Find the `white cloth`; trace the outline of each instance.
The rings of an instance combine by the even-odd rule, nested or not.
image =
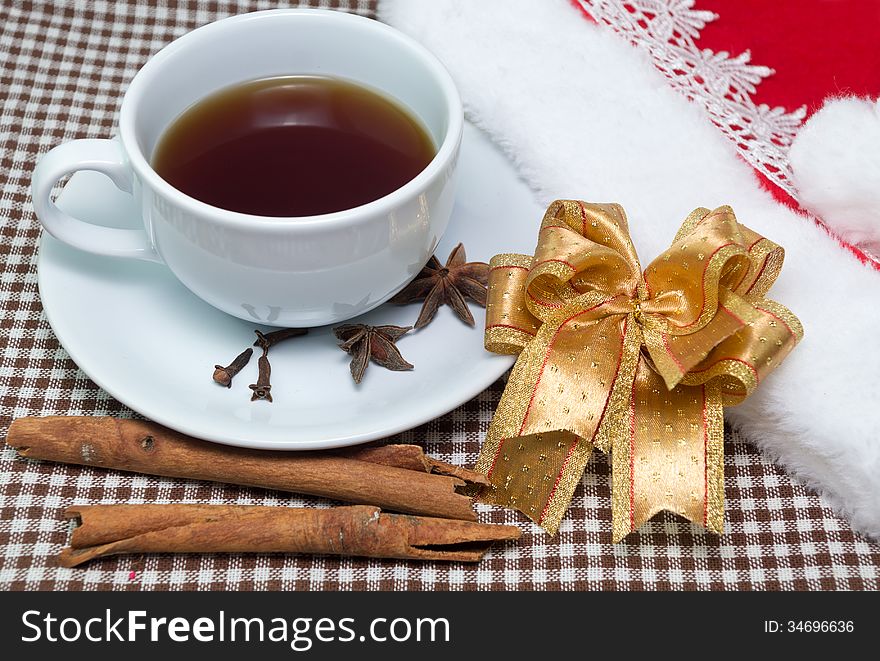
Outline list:
[[[568,0],[481,0],[380,0],[379,17],[422,42],[446,64],[460,88],[468,116],[500,145],[543,205],[559,197],[621,203],[627,212],[635,245],[645,265],[669,244],[681,222],[692,208],[732,205],[740,221],[786,248],[785,265],[769,296],[792,309],[805,325],[805,339],[745,404],[726,409],[727,419],[765,451],[821,493],[860,531],[880,539],[880,273],[863,265],[809,220],[776,203],[700,109],[670,89],[645,55],[610,32],[588,21]],[[503,237],[499,237],[498,252],[504,252]]]

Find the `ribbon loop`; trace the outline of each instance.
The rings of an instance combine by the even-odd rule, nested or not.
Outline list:
[[[573,201],[557,201],[550,206],[544,216],[539,233],[538,244],[527,280],[526,301],[532,314],[545,322],[557,316],[559,310],[569,304],[584,308],[592,307],[602,301],[620,295],[631,296],[641,282],[640,267],[629,237],[627,224],[622,209],[616,205],[587,205]]]
[[[535,255],[497,255],[491,262],[485,343],[491,352],[519,354],[476,466],[488,475],[491,486],[480,495],[485,501],[517,508],[552,533],[556,531],[594,446],[611,454],[613,467],[613,534],[616,542],[660,510],[670,510],[720,533],[723,526],[723,405],[741,402],[791,350],[803,334],[799,321],[788,309],[763,297],[782,267],[783,249],[738,223],[730,207],[694,210],[685,220],[672,245],[642,273],[622,207],[564,200],[551,203],[542,222]]]
[[[526,295],[526,282],[532,262],[532,256],[512,254],[501,254],[491,258],[488,285],[488,296],[486,318],[485,346],[488,351],[504,354],[518,354],[537,335],[541,321],[530,313],[525,301]]]

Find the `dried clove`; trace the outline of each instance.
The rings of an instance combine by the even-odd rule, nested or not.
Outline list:
[[[248,348],[240,354],[227,366],[215,365],[215,370],[213,374],[213,381],[230,389],[233,377],[241,371],[248,363],[253,353],[253,349]]]
[[[308,329],[302,328],[287,328],[270,332],[265,334],[258,330],[254,331],[257,336],[257,340],[255,341],[253,346],[257,346],[266,351],[271,347],[280,342],[290,338],[304,335],[308,333]]]
[[[271,368],[267,355],[268,348],[264,350],[258,361],[258,366],[259,370],[256,384],[250,384],[249,387],[253,392],[251,401],[262,400],[273,401],[270,382]]]

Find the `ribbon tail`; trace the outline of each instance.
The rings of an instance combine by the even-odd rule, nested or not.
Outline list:
[[[538,341],[527,346],[517,360],[490,426],[475,467],[477,471],[486,474],[491,484],[479,493],[479,501],[517,509],[551,534],[555,534],[591,455],[593,446],[591,441],[564,429],[549,429],[545,432],[524,434],[529,405],[539,387],[546,345]]]
[[[483,451],[477,464],[477,471],[488,473],[491,486],[484,488],[479,497],[481,502],[517,509],[552,535],[556,534],[594,448],[591,442],[564,429],[546,433],[502,439],[487,436],[486,447],[492,444],[499,448],[495,456]],[[539,458],[538,462],[531,461],[533,457]]]
[[[480,495],[481,501],[518,509],[552,534],[556,533],[592,452],[594,442],[601,443],[603,439],[596,431],[615,401],[618,381],[631,379],[635,360],[629,360],[641,337],[633,326],[629,332],[626,318],[608,317],[598,320],[589,319],[588,310],[563,319],[558,325],[543,325],[536,338],[520,353],[491,424],[475,469],[487,475],[490,485]],[[590,347],[590,351],[599,350],[602,357],[580,358],[572,351],[578,347]]]
[[[723,532],[724,469],[723,462],[723,406],[719,385],[711,382],[695,386],[679,385],[668,391],[662,378],[640,356],[629,404],[629,423],[614,440],[612,452],[612,495],[613,541],[618,542],[662,510],[672,511],[718,534]]]

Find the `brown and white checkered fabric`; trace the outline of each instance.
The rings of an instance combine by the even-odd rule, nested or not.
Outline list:
[[[69,538],[69,526],[60,515],[67,505],[94,503],[228,503],[325,506],[321,501],[256,490],[22,461],[3,443],[0,453],[0,590],[111,589],[115,590],[386,589],[434,590],[541,589],[877,589],[880,570],[880,546],[859,536],[819,498],[770,463],[734,432],[726,441],[726,535],[719,539],[671,515],[658,517],[621,544],[611,545],[609,470],[604,458],[596,454],[556,538],[547,536],[512,511],[480,507],[483,520],[519,524],[525,533],[518,544],[496,549],[478,566],[271,555],[133,556],[105,559],[75,570],[54,567],[54,557]],[[3,436],[12,418],[38,414],[133,415],[80,372],[50,331],[38,298],[35,254],[40,230],[28,198],[30,174],[38,156],[63,140],[110,135],[123,88],[149,56],[189,29],[231,14],[280,6],[270,1],[208,2],[27,2],[0,0],[0,307],[0,426]],[[498,384],[447,415],[392,440],[423,444],[431,454],[456,463],[472,464],[502,389]],[[313,0],[313,4],[371,15],[375,2]]]

